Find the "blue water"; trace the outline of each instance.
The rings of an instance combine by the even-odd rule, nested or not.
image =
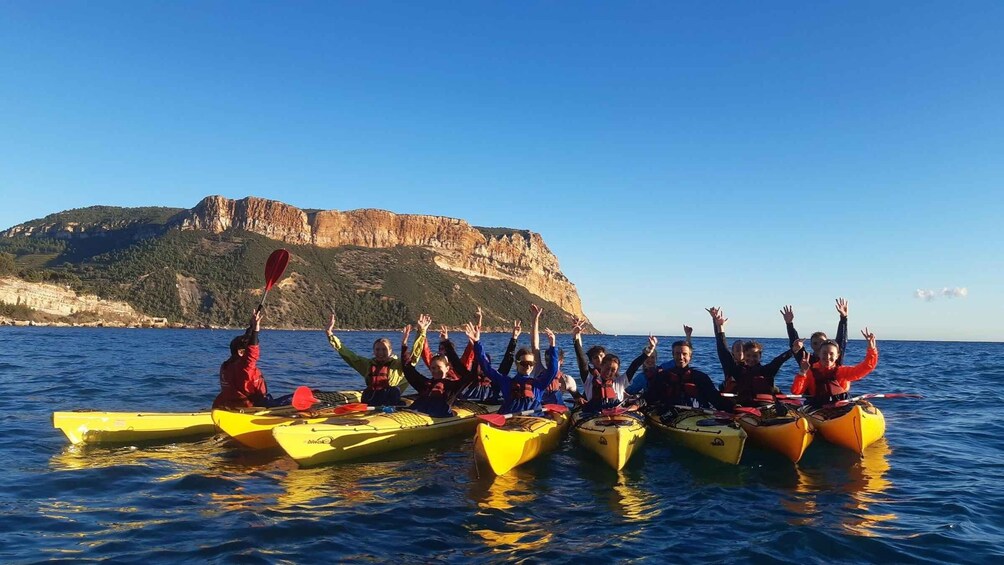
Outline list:
[[[160,445],[74,448],[51,425],[51,411],[87,408],[104,410],[187,411],[207,408],[217,391],[216,371],[234,331],[13,328],[0,328],[0,400],[4,437],[0,445],[0,563],[26,563],[60,560],[239,562],[253,563],[387,560],[465,562],[507,561],[566,562],[574,559],[727,562],[980,562],[1004,556],[1004,416],[1004,345],[981,343],[880,342],[879,369],[855,386],[854,392],[924,392],[925,400],[876,400],[887,420],[887,435],[861,458],[817,439],[798,466],[748,445],[740,466],[725,466],[668,444],[655,434],[619,475],[568,439],[560,449],[499,478],[477,477],[469,437],[361,461],[304,470],[277,451],[255,452],[238,448],[220,438]],[[302,384],[330,390],[358,388],[360,380],[329,348],[322,332],[265,331],[261,364],[273,393],[285,393]],[[600,342],[629,360],[645,343],[640,337],[586,336],[587,345]],[[711,339],[695,339],[694,365],[720,379]],[[348,345],[365,352],[379,333],[344,333]],[[783,340],[764,340],[766,359],[785,348]],[[486,336],[489,351],[500,353],[507,336]],[[863,342],[852,342],[847,357],[852,362],[863,358]],[[795,368],[790,362],[778,382],[787,387]],[[669,359],[667,338],[659,357]]]

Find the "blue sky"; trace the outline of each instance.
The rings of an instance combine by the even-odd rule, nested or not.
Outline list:
[[[690,2],[447,2],[61,2],[14,1],[0,5],[0,229],[67,208],[95,205],[191,207],[208,194],[273,198],[304,208],[349,209],[368,207],[463,218],[475,225],[516,227],[541,232],[580,292],[587,313],[598,327],[612,333],[678,334],[684,321],[706,336],[711,329],[705,306],[722,305],[734,336],[782,336],[781,305],[794,304],[798,328],[834,330],[836,296],[850,299],[852,332],[867,324],[882,339],[1004,340],[1004,235],[999,222],[1004,210],[1004,68],[1004,4],[997,2]],[[944,297],[943,288],[966,288],[966,297]],[[915,297],[917,289],[936,292],[931,300]]]

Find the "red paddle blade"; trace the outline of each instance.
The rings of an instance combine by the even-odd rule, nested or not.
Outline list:
[[[368,405],[364,403],[351,403],[336,407],[332,412],[334,414],[341,414],[357,412],[361,412],[365,411],[369,409]]]
[[[558,404],[546,404],[541,407],[546,411],[558,413],[563,413],[568,412],[567,406]]]
[[[604,416],[613,416],[621,414],[624,412],[624,409],[620,407],[615,407],[617,408],[613,408],[601,410],[601,414]]]
[[[289,252],[284,249],[276,249],[269,257],[266,263],[265,270],[265,274],[266,282],[265,289],[269,290],[281,277],[285,270],[289,260]]]
[[[761,412],[759,409],[747,407],[735,407],[734,410],[737,413],[743,413],[748,414],[759,417],[761,416]]]
[[[506,418],[501,414],[483,414],[476,416],[480,419],[493,425],[500,426],[505,425]]]
[[[294,392],[291,403],[294,408],[299,411],[304,411],[308,410],[319,401],[313,394],[310,388],[303,386],[299,386]]]

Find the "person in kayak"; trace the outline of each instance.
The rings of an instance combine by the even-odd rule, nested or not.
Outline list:
[[[582,397],[578,392],[575,380],[570,376],[562,372],[561,367],[564,361],[564,350],[560,348],[557,351],[557,372],[555,377],[548,386],[542,400],[542,404],[564,404],[564,392],[568,393],[577,401]],[[533,372],[534,376],[538,376],[547,369],[553,359],[542,359],[540,351],[539,324],[543,309],[535,304],[531,304],[530,308],[533,319],[531,334],[531,346],[536,362]]]
[[[592,377],[584,383],[584,398],[577,400],[582,406],[581,411],[588,413],[593,413],[619,406],[625,400],[625,390],[628,384],[627,376],[619,374],[620,361],[619,357],[613,354],[606,354],[601,363],[599,375]]]
[[[646,404],[659,407],[663,411],[680,405],[706,407],[712,406],[721,410],[731,410],[732,403],[722,398],[707,374],[691,367],[692,347],[685,341],[673,342],[672,349],[674,361],[671,367],[661,366],[647,383],[645,394]]]
[[[602,361],[604,357],[607,353],[605,348],[600,345],[591,346],[588,351],[584,352],[582,342],[582,333],[584,329],[586,321],[585,319],[577,319],[573,321],[572,331],[573,343],[577,361],[580,377],[584,384],[591,378],[600,377]]]
[[[391,340],[384,338],[377,339],[373,345],[373,358],[362,357],[345,346],[333,332],[335,323],[335,315],[332,311],[329,327],[326,332],[329,343],[347,364],[358,372],[365,379],[366,387],[362,393],[361,402],[373,406],[402,406],[401,393],[407,388],[408,383],[404,376],[402,360],[392,354]],[[406,334],[402,342],[407,340]]]
[[[551,362],[546,370],[536,377],[532,373],[536,363],[532,351],[523,347],[515,355],[517,369],[515,377],[510,377],[494,369],[488,360],[480,340],[481,327],[468,323],[466,327],[466,333],[475,346],[475,355],[481,369],[502,391],[503,403],[499,410],[501,414],[520,412],[528,410],[539,410],[542,405],[542,398],[548,386],[554,379],[557,372],[557,362],[552,361],[556,358],[555,335],[549,328],[545,330],[550,344],[547,354]]]
[[[793,382],[791,390],[793,394],[808,396],[808,406],[819,407],[840,400],[846,399],[851,387],[851,382],[861,379],[874,370],[878,362],[878,354],[875,335],[866,328],[861,332],[868,343],[864,360],[860,363],[850,367],[838,365],[841,350],[839,344],[831,340],[826,341],[819,347],[819,361],[811,364],[806,353],[802,352],[799,361],[800,369]]]
[[[230,343],[230,357],[221,364],[219,371],[220,392],[214,400],[212,407],[229,409],[259,406],[266,406],[271,400],[268,395],[266,382],[257,364],[260,358],[259,332],[263,313],[257,308],[253,314],[249,325],[245,333],[233,339]]]
[[[712,307],[706,309],[712,317],[716,339],[718,357],[724,374],[724,380],[720,388],[721,392],[735,395],[736,403],[745,406],[753,406],[757,394],[775,395],[775,378],[783,364],[793,356],[793,349],[789,348],[766,365],[760,363],[762,355],[762,345],[755,341],[744,341],[742,348],[741,362],[737,362],[734,353],[728,349],[725,334],[725,330],[728,320],[720,308]],[[801,341],[797,340],[791,347],[796,351],[801,349]]]
[[[408,408],[423,413],[435,418],[446,418],[454,415],[451,408],[460,391],[476,378],[473,372],[468,371],[453,380],[449,378],[450,363],[445,355],[435,355],[430,362],[431,379],[421,375],[415,366],[419,358],[413,354],[409,360],[406,339],[401,348],[401,358],[406,360],[403,364],[403,372],[409,384],[418,392],[418,396]],[[417,321],[418,333],[414,349],[419,351],[427,337],[427,331],[432,319],[426,314],[422,314]],[[448,344],[445,348],[450,349],[453,344]]]
[[[849,305],[846,299],[838,298],[835,306],[839,316],[835,341],[840,349],[840,356],[837,361],[837,365],[843,365],[843,353],[846,348],[848,339],[847,334]],[[782,308],[781,313],[785,322],[790,345],[794,344],[800,337],[793,325],[794,313],[792,307],[789,305]],[[810,365],[819,361],[819,348],[828,338],[825,332],[817,331],[810,336],[810,345],[812,349],[809,359]]]
[[[660,369],[658,362],[658,352],[656,348],[658,343],[658,338],[651,334],[648,338],[648,344],[643,349],[642,353],[632,361],[625,373],[630,384],[625,391],[626,395],[633,396],[642,393],[646,390],[648,380],[654,376]],[[685,342],[692,347],[692,336],[693,328],[684,324]],[[638,368],[642,368],[642,374],[637,374]]]

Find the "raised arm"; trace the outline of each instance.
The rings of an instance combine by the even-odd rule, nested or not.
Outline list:
[[[589,371],[588,360],[583,349],[581,339],[582,327],[583,321],[575,320],[572,327],[572,332],[573,342],[580,378],[585,383],[589,375]]]
[[[539,375],[534,378],[535,382],[539,388],[546,388],[554,379],[557,375],[558,370],[556,358],[557,358],[556,337],[552,330],[546,327],[545,332],[549,341],[549,346],[547,354],[551,361],[546,369]]]
[[[724,315],[722,310],[716,307],[706,308],[712,318],[716,340],[716,348],[719,360],[725,377],[730,377],[735,378],[735,374],[737,367],[734,359],[727,345],[724,330],[728,320]]]
[[[462,379],[471,375],[476,376],[477,371],[473,368],[464,363],[463,359],[459,358],[452,342],[448,340],[442,343],[446,355],[454,372]],[[472,359],[474,350],[473,342],[469,342],[468,348],[472,353]]]
[[[849,305],[846,299],[839,297],[836,301],[836,309],[839,315],[838,325],[836,333],[835,340],[838,344],[840,349],[839,357],[837,362],[842,365],[848,340],[848,321]]]
[[[864,360],[860,363],[856,365],[848,367],[840,367],[838,370],[838,378],[853,381],[859,380],[868,374],[876,368],[878,361],[878,354],[875,335],[866,327],[861,333],[868,343]]]
[[[800,339],[797,331],[793,325],[794,313],[791,305],[786,305],[780,311],[785,322],[787,334],[789,339],[789,345]]]
[[[333,331],[335,323],[335,314],[332,312],[329,326],[326,331],[327,337],[330,344],[347,364],[365,378],[369,377],[369,369],[371,362],[370,358],[363,357],[357,354],[344,345],[337,336],[334,335]]]
[[[511,338],[498,368],[498,372],[504,375],[508,375],[514,363],[514,357],[518,342],[518,338],[521,333],[521,324],[520,320],[515,320],[514,323]]]
[[[769,363],[764,367],[765,374],[771,378],[774,378],[779,371],[782,365],[793,356],[795,352],[802,348],[802,344],[800,340],[786,350],[777,356]]]
[[[648,357],[652,355],[656,349],[658,340],[654,335],[650,334],[648,338],[648,344],[643,349],[642,353],[632,361],[624,375],[630,383],[638,369]]]
[[[684,324],[683,327],[686,341],[688,345],[693,351],[692,337],[693,329],[691,326]]]
[[[531,304],[530,310],[533,317],[531,336],[531,346],[537,367],[540,367],[542,362],[540,349],[539,326],[540,319],[543,309],[534,304]]]

